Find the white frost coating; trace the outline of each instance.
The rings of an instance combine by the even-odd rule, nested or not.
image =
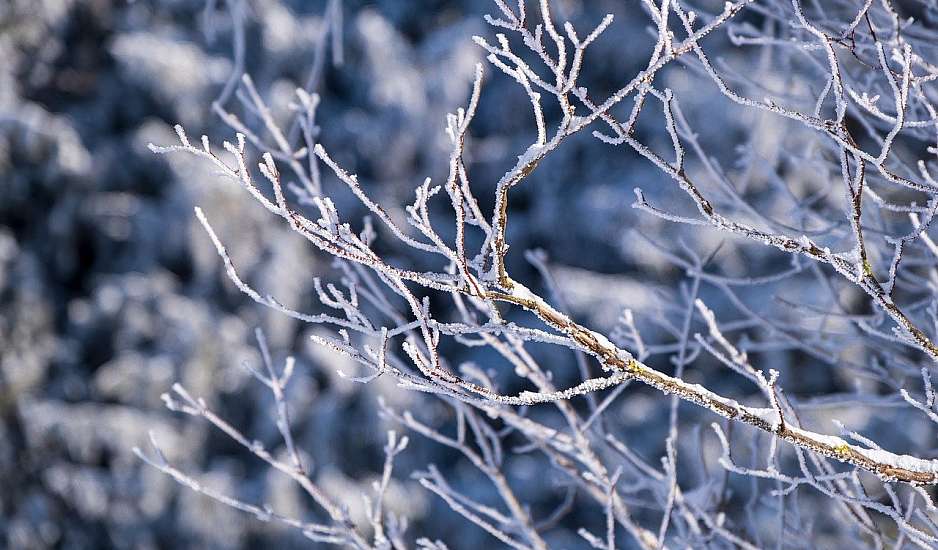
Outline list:
[[[588,332],[595,338],[599,345],[607,349],[613,349],[613,350],[617,349],[616,346],[603,335],[599,333],[592,331]]]
[[[723,397],[707,389],[699,384],[690,384],[680,379],[672,379],[673,384],[698,395],[736,410],[748,410],[733,399]]]
[[[565,320],[569,322],[569,318],[561,312],[557,312],[547,305],[541,297],[533,293],[525,286],[517,281],[513,281],[511,293],[512,297],[521,300],[529,301],[537,304],[542,307],[550,309]],[[618,359],[627,362],[633,359],[632,354],[627,351],[620,349],[610,341],[607,337],[600,333],[585,329],[603,349],[614,350]]]
[[[532,292],[524,285],[515,281],[512,281],[511,296],[518,299],[539,303],[543,301],[539,297]]]
[[[829,446],[833,448],[847,446],[853,451],[879,464],[915,472],[931,474],[938,476],[938,460],[926,460],[907,455],[898,455],[884,450],[868,449],[850,445],[843,439],[839,437],[824,435],[806,431],[789,426],[789,430],[810,439]]]
[[[545,147],[542,145],[534,144],[529,147],[523,154],[518,156],[518,162],[517,167],[521,167],[526,165],[533,161],[534,159],[542,153]]]
[[[930,460],[922,459],[907,455],[899,455],[883,450],[853,448],[852,449],[860,454],[873,461],[893,467],[916,472],[938,475],[938,460]]]
[[[772,408],[746,408],[745,410],[750,414],[761,419],[773,427],[777,427],[780,422],[778,411]]]
[[[530,403],[540,403],[557,401],[563,399],[569,399],[575,396],[591,393],[601,390],[620,383],[626,379],[627,375],[620,373],[607,378],[594,378],[588,379],[578,385],[559,391],[546,393],[526,391],[522,392],[519,397],[522,401],[526,401]]]
[[[536,303],[544,307],[549,307],[541,298],[532,292],[523,284],[513,281],[513,283],[511,295],[515,298]],[[632,359],[632,355],[626,351],[620,350],[603,334],[590,330],[586,330],[596,341],[603,348],[617,351],[617,356],[624,361],[628,361]],[[566,320],[569,320],[566,315],[556,312]]]
[[[789,431],[806,438],[835,448],[846,445],[855,450],[860,450],[850,445],[840,437],[820,434],[804,430],[791,426],[786,427]]]

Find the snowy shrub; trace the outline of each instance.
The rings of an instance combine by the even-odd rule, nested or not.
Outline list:
[[[504,100],[486,93],[480,63],[466,105],[447,115],[445,129],[451,146],[446,177],[422,181],[405,209],[388,209],[322,143],[329,131],[315,122],[320,98],[311,88],[297,88],[290,131],[282,128],[246,74],[239,89],[242,108],[263,124],[255,131],[219,103],[215,107],[238,137],[215,150],[207,138],[194,145],[178,125],[179,146],[151,146],[158,153],[181,151],[202,158],[320,251],[333,257],[333,284],[314,279],[321,312],[303,313],[245,282],[203,210],[195,211],[235,286],[258,303],[322,329],[309,337],[349,364],[340,374],[365,385],[386,378],[424,397],[404,408],[381,404],[386,421],[455,451],[485,479],[488,489],[468,492],[431,464],[414,474],[420,485],[501,543],[516,548],[547,548],[561,525],[597,548],[625,545],[644,548],[813,544],[791,534],[857,539],[874,546],[938,543],[929,489],[938,479],[927,422],[938,421],[930,373],[937,356],[935,291],[938,250],[926,232],[936,210],[934,85],[935,35],[887,3],[806,7],[797,2],[729,2],[721,9],[692,11],[679,2],[641,3],[652,28],[647,65],[626,75],[612,93],[581,81],[581,69],[598,60],[589,49],[614,22],[610,14],[585,33],[555,19],[546,0],[531,15],[523,0],[513,7],[496,0],[497,13],[484,18],[497,34],[472,37],[496,73],[514,80],[529,100],[534,130],[514,163],[491,189],[480,188],[472,168],[472,124],[482,102]],[[591,326],[564,307],[565,283],[555,279],[542,251],[524,254],[541,278],[517,278],[510,259],[512,199],[558,149],[586,131],[605,145],[608,156],[628,149],[653,163],[659,173],[635,188],[635,210],[722,240],[715,247],[702,237],[670,247],[651,235],[635,235],[683,270],[688,280],[647,323],[661,330],[644,331],[629,308],[613,326]],[[248,367],[273,394],[284,457],[239,432],[179,384],[165,399],[169,408],[204,418],[300,485],[323,513],[311,523],[210,491],[157,455],[144,459],[181,482],[234,507],[299,528],[311,539],[359,547],[407,547],[406,523],[381,509],[396,458],[409,441],[389,431],[385,466],[359,522],[323,491],[293,441],[285,392],[295,364],[275,365],[259,333],[264,369]],[[635,449],[610,410],[615,401],[628,401],[634,381],[652,387],[671,403],[663,420],[653,424],[665,442],[660,461]],[[838,410],[908,430],[903,452],[888,450],[844,423],[831,435],[831,422],[810,421],[819,409]],[[790,397],[782,383],[808,369],[829,371],[850,389],[827,395]],[[545,473],[541,481],[558,487],[532,504],[516,487],[524,469]],[[689,429],[679,416],[681,401],[708,410],[711,430]],[[757,246],[775,249],[774,269],[754,271],[738,259]],[[343,185],[369,212],[360,222],[336,206]],[[707,41],[729,40],[734,59],[716,59],[707,52]],[[807,515],[801,502],[827,499],[832,505],[822,519]],[[684,199],[655,200],[647,190],[667,186],[683,191]],[[718,317],[706,303],[727,299],[737,311],[733,318]],[[406,104],[409,84],[392,84],[384,97]],[[664,129],[644,140],[636,126],[642,118]],[[742,491],[749,492],[744,513],[726,514]],[[749,388],[724,382],[719,367],[734,372]],[[449,412],[442,423],[425,412],[442,403]],[[556,232],[576,230],[557,210]],[[751,307],[750,302],[774,295],[776,307]],[[710,151],[711,135],[738,131],[717,141],[721,150]],[[618,48],[648,48],[636,35]],[[709,86],[722,94],[702,100],[696,91]],[[418,545],[443,548],[444,542],[417,538]],[[255,172],[252,149],[263,153]],[[871,407],[888,414],[853,413]],[[744,119],[738,130],[728,117]]]

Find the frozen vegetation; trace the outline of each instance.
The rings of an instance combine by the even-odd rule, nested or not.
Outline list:
[[[0,7],[0,547],[11,548],[623,548],[938,548],[938,407],[932,381],[938,369],[938,159],[938,7],[934,0],[628,0],[302,1],[298,0],[11,1]]]

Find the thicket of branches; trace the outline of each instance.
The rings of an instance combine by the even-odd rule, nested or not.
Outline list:
[[[338,495],[324,489],[291,430],[291,419],[303,415],[289,400],[295,360],[275,358],[258,330],[261,364],[246,367],[273,396],[271,413],[280,438],[256,441],[180,384],[163,397],[169,409],[200,417],[301,487],[313,508],[297,517],[217,491],[163,457],[158,439],[138,456],[176,480],[229,506],[298,529],[309,539],[361,548],[459,547],[458,541],[430,540],[382,505],[411,439],[422,438],[443,447],[486,482],[469,491],[432,463],[412,474],[422,488],[491,537],[515,549],[587,544],[596,547],[937,547],[938,529],[932,498],[938,475],[934,438],[938,415],[931,378],[938,358],[938,247],[928,233],[938,205],[938,34],[935,5],[928,3],[742,1],[716,6],[671,0],[634,2],[645,16],[645,34],[630,34],[604,51],[647,51],[645,65],[631,74],[616,74],[615,88],[583,81],[584,67],[607,62],[593,50],[618,23],[610,16],[574,27],[548,2],[493,2],[486,33],[473,38],[488,64],[478,64],[463,106],[454,106],[443,127],[450,144],[442,175],[414,183],[412,202],[402,206],[376,199],[376,183],[354,175],[355,150],[329,147],[329,126],[317,118],[322,71],[342,58],[342,6],[331,1],[308,82],[293,95],[289,117],[277,117],[244,69],[243,2],[232,0],[234,69],[212,109],[236,134],[220,146],[176,127],[179,143],[152,145],[153,152],[191,154],[246,191],[245,196],[333,261],[329,270],[289,274],[313,285],[320,309],[306,312],[249,281],[229,251],[239,247],[198,207],[195,213],[232,283],[251,300],[316,328],[311,341],[345,360],[341,375],[365,385],[387,380],[415,395],[407,404],[381,402],[379,420],[389,426],[383,469],[369,495]],[[615,177],[614,185],[634,188],[634,203],[613,206],[618,215],[656,220],[644,230],[608,234],[636,259],[669,263],[684,277],[672,293],[634,289],[616,323],[601,326],[567,304],[571,276],[556,278],[549,240],[528,251],[512,242],[519,193],[538,194],[538,171],[559,171],[574,196],[582,178],[603,178],[603,172],[569,173],[553,157],[595,139],[604,156],[640,156],[655,170]],[[488,94],[488,81],[512,81],[530,110],[529,141],[511,153],[511,165],[495,182],[481,181],[475,170],[473,129],[478,122],[497,133],[498,120],[481,121],[486,103],[518,105],[505,96]],[[646,422],[656,444],[636,444],[617,409],[637,395],[667,402]],[[568,220],[560,200],[551,215],[559,240],[591,222]],[[800,381],[818,376],[840,381],[834,393],[811,395]],[[364,516],[354,520],[346,508],[350,499],[364,498]],[[532,474],[542,491],[518,491]],[[630,309],[629,299],[661,306]]]

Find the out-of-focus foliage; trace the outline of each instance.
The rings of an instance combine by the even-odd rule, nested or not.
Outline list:
[[[347,273],[205,162],[190,156],[156,157],[146,144],[178,144],[173,125],[210,136],[214,150],[235,139],[228,112],[271,144],[249,95],[252,87],[295,144],[297,87],[319,92],[317,140],[402,227],[420,181],[446,182],[452,150],[445,115],[467,104],[478,64],[488,55],[471,37],[498,43],[482,15],[501,13],[493,1],[405,2],[12,0],[0,6],[0,546],[12,548],[302,547],[316,544],[293,527],[222,505],[143,464],[130,449],[150,449],[149,432],[171,464],[213,492],[312,523],[330,519],[296,483],[208,424],[165,409],[161,396],[176,382],[285,464],[294,460],[278,429],[275,398],[254,372],[266,372],[255,329],[261,327],[278,373],[292,354],[296,368],[285,389],[297,459],[368,541],[377,540],[372,514],[378,482],[388,528],[412,546],[420,536],[458,549],[503,544],[440,500],[443,494],[532,547],[578,548],[606,542],[607,511],[600,482],[583,477],[582,454],[547,451],[504,417],[401,386],[388,374],[362,385],[342,376],[368,376],[373,372],[310,338],[338,337],[334,327],[306,324],[253,302],[228,280],[223,263],[191,210],[199,204],[246,283],[298,312],[324,311],[314,278],[337,284]],[[720,363],[716,324],[759,370],[776,370],[787,402],[804,428],[837,435],[836,420],[892,452],[935,458],[935,424],[900,395],[927,402],[920,371],[934,372],[934,362],[902,338],[874,300],[826,265],[712,228],[675,223],[649,212],[652,207],[685,217],[697,215],[694,203],[665,173],[624,145],[611,146],[583,131],[549,154],[510,197],[508,271],[559,309],[656,368],[755,407],[769,407],[759,386]],[[569,425],[589,425],[576,435],[617,483],[616,547],[726,547],[845,548],[931,544],[937,534],[925,494],[822,459],[634,382],[556,406],[511,407],[510,411],[568,436]],[[687,149],[687,168],[725,216],[746,223],[774,223],[773,230],[842,253],[854,245],[838,149],[821,133],[765,110],[735,105],[691,55],[658,74],[653,84],[680,99],[680,137]],[[810,113],[829,120],[838,109],[823,59],[786,1],[758,0],[701,44],[733,91]],[[925,239],[910,241],[896,278],[892,242],[934,213],[934,194],[897,189],[871,167],[865,224],[871,269],[930,340],[935,341],[935,252]],[[616,19],[588,49],[578,81],[601,101],[647,66],[658,35],[650,12],[670,3],[563,0],[551,3],[555,22],[571,21],[582,38],[610,12]],[[490,216],[498,182],[535,138],[530,99],[519,84],[488,65],[477,111],[467,134],[464,161],[483,211]],[[873,151],[896,112],[865,22],[834,45],[848,86],[880,94],[884,117],[872,116],[869,98],[854,97],[843,124]],[[526,391],[524,369],[473,334],[440,343],[448,368],[490,377],[504,394]],[[895,6],[902,31],[924,61],[911,72],[922,78],[938,63],[935,5],[911,0]],[[918,159],[934,174],[935,116],[919,104],[909,120],[931,120],[898,135],[888,168],[913,178]],[[604,373],[594,359],[537,341],[523,347],[560,389]],[[358,232],[370,211],[320,162],[317,184]],[[633,136],[670,160],[671,139],[658,99],[636,119]],[[441,268],[379,227],[374,247],[388,261],[422,272]],[[804,8],[810,19],[845,26],[862,6],[820,2]],[[426,293],[440,323],[463,321],[445,294]],[[448,198],[430,206],[446,243],[455,239]],[[410,438],[406,448],[390,445],[394,472],[382,486],[389,429]],[[868,26],[895,41],[889,14],[877,2]],[[692,7],[704,23],[725,8],[718,2],[694,2]],[[491,481],[501,475],[522,505],[514,510]],[[903,51],[883,52],[901,89]],[[447,446],[431,436],[469,431],[471,443]],[[504,308],[507,321],[544,328],[518,308]],[[542,104],[552,132],[562,115],[545,93]],[[468,449],[499,465],[494,473],[473,463]],[[285,184],[304,182],[278,158]],[[624,121],[635,103],[629,97],[613,114]],[[523,60],[535,68],[538,57],[513,41]],[[263,151],[250,143],[247,154],[253,167]],[[934,81],[924,82],[922,95],[935,101]],[[711,422],[733,451],[728,458]],[[632,209],[638,186],[646,203]],[[676,40],[685,37],[672,11]]]

